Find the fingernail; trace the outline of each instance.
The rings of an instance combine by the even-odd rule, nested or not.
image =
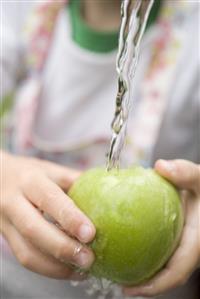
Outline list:
[[[87,269],[90,268],[90,267],[94,261],[94,257],[90,251],[85,248],[82,248],[74,257],[74,261],[77,266],[83,268]]]
[[[173,173],[174,173],[176,169],[175,165],[172,161],[160,160],[160,163],[162,163],[162,165],[168,172]]]
[[[91,226],[87,224],[84,224],[80,226],[79,231],[79,237],[80,241],[84,242],[85,243],[89,242],[89,240],[90,242],[93,234],[93,230]]]

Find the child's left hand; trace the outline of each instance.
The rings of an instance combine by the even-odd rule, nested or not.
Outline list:
[[[141,296],[150,297],[161,294],[169,290],[177,287],[186,283],[186,282],[193,272],[200,264],[200,166],[188,161],[182,160],[178,160],[168,161],[160,160],[156,162],[155,167],[156,171],[175,185],[182,191],[182,198],[185,211],[185,223],[181,240],[178,248],[163,270],[160,272],[152,279],[148,282],[136,287],[124,287],[124,293],[129,296]]]

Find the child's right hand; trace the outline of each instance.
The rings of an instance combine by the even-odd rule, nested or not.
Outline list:
[[[29,158],[12,156],[1,152],[1,203],[0,207],[1,223],[1,232],[7,240],[15,256],[21,264],[32,271],[39,273],[46,276],[61,279],[81,279],[78,273],[73,272],[69,265],[76,265],[81,268],[86,269],[90,267],[94,260],[94,256],[91,250],[86,246],[81,244],[90,242],[95,237],[95,227],[87,217],[78,209],[70,198],[64,193],[79,175],[77,171],[70,169],[45,161]],[[58,226],[47,221],[43,216],[43,212],[47,214],[54,219]]]

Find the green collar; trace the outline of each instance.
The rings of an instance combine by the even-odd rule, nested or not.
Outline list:
[[[105,32],[97,31],[88,26],[81,16],[81,11],[80,2],[82,0],[71,0],[69,6],[69,10],[72,27],[72,37],[75,42],[82,48],[98,53],[107,53],[116,49],[118,45],[118,31],[110,32]],[[162,0],[155,0],[153,7],[151,11],[147,25],[147,29],[155,22],[157,18],[161,8]]]
[[[97,31],[88,26],[84,20],[83,19],[80,12],[80,1],[82,0],[73,0],[70,2],[69,9],[71,19],[72,29],[72,37],[75,42],[83,48],[90,50],[94,52],[104,53],[109,52],[116,49],[118,45],[118,32],[114,31],[115,32],[103,32]]]

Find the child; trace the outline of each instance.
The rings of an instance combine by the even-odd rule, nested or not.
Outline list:
[[[57,280],[49,280],[20,267],[13,257],[7,256],[3,269],[2,286],[4,298],[67,298],[71,299],[88,298],[81,287],[73,288],[58,279],[79,280],[84,278],[71,270],[70,264],[88,269],[94,261],[93,254],[86,244],[95,237],[95,227],[64,193],[80,173],[74,169],[84,169],[105,163],[104,153],[108,150],[110,135],[109,127],[113,114],[117,80],[115,65],[120,17],[120,1],[110,1],[73,0],[67,5],[66,1],[57,1],[2,3],[3,15],[1,66],[2,76],[1,100],[16,90],[14,116],[9,121],[14,119],[9,139],[11,154],[1,152],[2,164],[5,181],[2,182],[1,231],[19,262],[32,271]],[[149,26],[143,41],[139,63],[133,89],[134,107],[130,117],[127,142],[123,159],[125,165],[135,162],[153,166],[157,159],[187,159],[199,164],[199,146],[198,47],[196,35],[198,16],[197,4],[175,2],[166,4],[156,0],[151,16]],[[181,245],[168,265],[152,282],[142,288],[126,289],[128,295],[157,295],[183,283],[199,265],[199,230],[200,191],[199,184],[200,173],[199,166],[191,162],[179,160],[170,162],[160,161],[155,166],[158,172],[173,182],[177,187],[193,192],[193,198],[186,191],[186,224]],[[43,212],[49,214],[62,228],[47,222],[43,216]],[[27,25],[25,38],[22,30]],[[157,17],[158,13],[162,16],[159,23]],[[76,237],[76,241],[71,236]]]

